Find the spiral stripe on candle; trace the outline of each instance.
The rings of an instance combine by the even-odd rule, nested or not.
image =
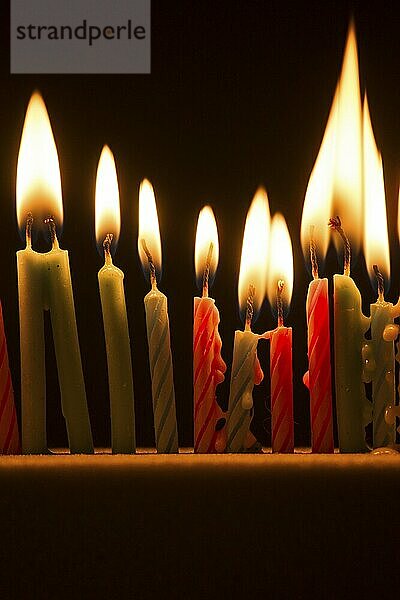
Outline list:
[[[309,378],[311,429],[312,451],[318,453],[332,453],[334,449],[333,432],[332,401],[331,374],[330,346],[329,311],[328,286],[326,279],[312,281],[310,286],[307,301],[308,342]]]
[[[161,453],[178,452],[178,439],[176,419],[175,398],[173,380],[173,371],[171,354],[168,316],[161,320],[160,315],[166,311],[166,297],[160,294],[151,310],[146,310],[149,350],[150,368],[152,384],[153,408],[157,451]]]
[[[4,330],[2,311],[0,303],[0,399],[0,454],[15,454],[21,451],[14,399],[13,389],[9,367],[6,340]]]
[[[379,372],[374,374],[372,387],[373,391],[373,439],[374,447],[383,447],[395,442],[395,438],[394,431],[389,429],[388,425],[385,420],[385,413],[387,407],[383,401],[379,401],[380,397],[385,395],[384,387],[386,380],[387,364],[383,363],[382,368]],[[377,340],[374,340],[374,350],[378,356],[385,354],[385,347],[386,341],[385,343],[381,334]]]
[[[272,424],[272,451],[277,452],[286,453],[293,452],[294,448],[293,417],[292,363],[291,340],[291,330],[287,328],[282,327],[272,334],[271,341],[270,367],[271,381],[271,402]]]
[[[217,451],[215,446],[217,438],[216,426],[219,420],[223,417],[223,413],[216,399],[216,386],[223,381],[226,367],[221,355],[222,342],[218,332],[219,314],[213,300],[209,298],[195,298],[194,311],[193,356],[194,419],[194,452],[199,453],[212,453]]]
[[[243,360],[232,373],[232,381],[236,381],[241,375],[241,373],[247,373],[240,386],[234,393],[229,402],[230,410],[228,420],[229,425],[228,429],[227,450],[233,452],[238,452],[244,449],[245,438],[248,432],[251,418],[251,411],[243,409],[242,404],[242,399],[244,394],[247,389],[252,388],[254,381],[253,364],[249,365],[249,359],[254,362],[253,348],[251,346],[243,356]]]

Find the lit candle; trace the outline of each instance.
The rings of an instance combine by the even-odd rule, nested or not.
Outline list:
[[[292,453],[294,449],[293,389],[292,358],[292,328],[284,326],[284,311],[290,304],[293,286],[293,257],[291,241],[285,220],[281,214],[277,213],[272,220],[271,227],[267,291],[270,304],[277,307],[277,328],[263,335],[266,339],[270,338],[270,359],[272,435],[272,452]]]
[[[146,179],[140,184],[139,199],[139,225],[138,248],[140,258],[145,274],[150,276],[151,291],[145,296],[144,303],[145,307],[151,378],[156,447],[159,453],[178,453],[178,441],[172,359],[170,343],[170,337],[167,298],[157,287],[157,274],[161,269],[161,243],[155,198],[153,188],[150,182]]]
[[[330,337],[328,279],[319,277],[319,268],[318,261],[324,261],[329,242],[329,231],[326,226],[331,212],[332,176],[334,129],[336,114],[336,103],[334,103],[319,153],[309,181],[305,198],[301,226],[301,237],[303,252],[307,262],[310,261],[313,280],[309,285],[306,306],[308,333],[308,356],[309,368],[303,379],[310,393],[311,447],[314,453],[332,453],[334,449],[333,430]]]
[[[118,241],[120,230],[120,212],[118,183],[114,157],[108,146],[104,146],[99,161],[96,182],[96,237],[99,248],[104,250],[105,263],[98,273],[98,277],[103,318],[107,356],[109,392],[110,400],[112,453],[127,453],[135,453],[135,427],[133,381],[130,342],[124,287],[124,273],[113,264],[112,253]]]
[[[367,266],[372,282],[377,281],[378,287],[378,301],[371,305],[371,340],[365,343],[363,352],[365,381],[372,381],[373,421],[373,444],[375,448],[389,445],[395,443],[395,422],[389,423],[385,420],[386,410],[395,404],[395,371],[394,340],[397,336],[397,328],[394,324],[394,317],[399,316],[398,309],[394,309],[393,304],[384,300],[384,281],[389,279],[390,267],[389,245],[387,223],[385,193],[382,160],[375,142],[367,100],[365,96],[363,113],[364,189],[364,252]]]
[[[238,287],[240,312],[245,314],[245,331],[235,331],[232,369],[231,374],[227,428],[227,452],[243,452],[255,445],[256,440],[249,430],[253,412],[253,401],[252,394],[254,385],[258,385],[263,380],[263,373],[257,355],[257,345],[260,336],[251,331],[251,327],[263,302],[265,294],[270,217],[267,193],[261,187],[257,192],[248,211],[244,233]]]
[[[194,453],[211,453],[223,450],[225,446],[221,427],[217,431],[217,426],[224,415],[216,399],[216,387],[223,381],[226,367],[221,355],[222,342],[218,329],[220,318],[214,299],[210,298],[208,294],[218,263],[219,254],[218,233],[214,213],[210,207],[206,206],[200,212],[197,226],[195,250],[195,265],[196,275],[202,290],[202,297],[194,298],[193,358],[194,419]]]
[[[4,327],[2,308],[0,301],[0,454],[17,454],[21,452],[17,418],[14,400],[14,395],[8,359],[7,345]]]
[[[17,253],[20,324],[22,415],[22,444],[24,453],[44,453],[48,452],[46,436],[45,352],[43,309],[50,310],[61,396],[62,410],[66,423],[71,453],[93,453],[93,447],[79,347],[69,263],[68,252],[60,249],[55,227],[61,228],[63,215],[61,184],[57,152],[46,107],[40,95],[36,93],[32,96],[27,110],[18,158],[17,175],[17,214],[20,230],[25,232],[26,248]],[[46,253],[38,253],[32,249],[32,230],[44,222],[48,223],[51,235],[52,249]]]
[[[340,236],[344,244],[344,275],[334,275],[334,336],[335,382],[339,445],[340,452],[363,452],[368,450],[365,440],[365,427],[371,418],[370,404],[366,398],[362,375],[362,349],[365,333],[369,327],[369,319],[362,314],[360,293],[350,275],[351,249],[357,253],[360,244],[362,225],[362,121],[356,38],[353,25],[349,31],[340,79],[337,90],[337,119],[335,131],[335,147],[333,171],[333,202],[332,211],[334,215],[340,215],[344,224],[345,235],[339,218],[333,219],[331,224],[341,235],[335,237],[335,242],[340,244]]]

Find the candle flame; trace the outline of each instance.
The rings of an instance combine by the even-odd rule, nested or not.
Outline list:
[[[278,284],[283,281],[283,286],[281,290],[281,296],[282,302],[287,311],[289,308],[292,294],[294,273],[292,245],[290,235],[284,218],[281,213],[276,213],[273,218],[271,224],[267,289],[268,297],[271,307],[275,313],[278,291]]]
[[[249,291],[254,292],[253,299],[254,321],[264,300],[266,288],[266,280],[268,260],[268,251],[270,224],[270,213],[267,192],[261,187],[257,190],[247,214],[244,232],[239,277],[238,288],[239,304],[241,312],[244,316],[249,295]]]
[[[301,225],[301,242],[306,263],[310,264],[310,242],[314,242],[317,261],[321,264],[324,260],[329,245],[330,233],[327,225],[332,212],[332,199],[333,173],[335,142],[335,136],[337,120],[337,95],[336,93],[332,106],[319,152],[309,180],[305,197]]]
[[[375,141],[367,98],[365,96],[363,112],[363,142],[364,178],[364,251],[367,269],[372,283],[376,288],[376,277],[373,266],[377,265],[387,284],[390,274],[390,261],[385,192],[382,159]]]
[[[362,115],[359,76],[357,46],[354,24],[351,23],[347,39],[342,68],[337,90],[337,119],[336,123],[332,215],[339,215],[351,244],[353,256],[357,254],[361,240],[362,228]],[[334,235],[334,240],[337,248],[341,248],[339,237]]]
[[[161,247],[161,242],[155,196],[153,187],[149,180],[145,179],[140,183],[139,196],[139,223],[138,246],[138,250],[141,262],[145,275],[151,271],[149,264],[149,258],[150,258],[157,272],[161,272],[161,258],[162,254]]]
[[[25,235],[26,222],[30,212],[33,217],[33,225],[35,229],[42,228],[49,229],[43,223],[46,218],[52,217],[58,229],[62,229],[63,217],[63,208],[60,171],[57,150],[49,118],[45,104],[39,92],[34,92],[29,102],[26,113],[20,145],[17,166],[16,189],[16,205],[17,219],[21,234]]]
[[[197,226],[195,246],[195,270],[199,288],[203,286],[204,273],[208,270],[208,277],[209,285],[211,285],[218,264],[219,256],[219,246],[217,225],[213,211],[209,205],[202,208],[199,214]]]
[[[113,154],[106,144],[102,150],[97,169],[95,195],[95,218],[96,238],[99,251],[102,255],[103,242],[108,234],[112,234],[113,238],[112,246],[115,250],[119,238],[121,222],[120,213],[120,206],[118,182],[115,162]]]

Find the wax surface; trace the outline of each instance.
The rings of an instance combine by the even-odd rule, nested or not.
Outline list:
[[[311,281],[308,291],[306,307],[308,330],[308,352],[309,370],[305,377],[305,381],[310,393],[311,440],[313,452],[330,453],[334,449],[332,407],[331,360],[330,351],[329,300],[328,291],[328,280],[324,278]]]
[[[223,381],[226,367],[221,355],[222,342],[218,330],[218,325],[220,320],[218,310],[213,299],[195,297],[194,303],[193,354],[194,421],[194,452],[209,453],[217,451],[216,445],[219,433],[216,429],[217,423],[224,415],[216,399],[216,386]]]
[[[13,388],[9,366],[8,357],[7,344],[4,327],[2,308],[0,301],[0,454],[11,454],[20,453],[21,450],[20,443]]]
[[[369,328],[369,320],[361,312],[361,294],[350,276],[334,274],[334,339],[335,361],[335,384],[339,445],[341,452],[364,452],[368,450],[365,439],[365,427],[371,420],[371,407],[365,395],[363,380],[362,348],[365,342],[364,334]]]
[[[135,426],[133,382],[130,341],[123,280],[124,276],[122,271],[112,264],[105,264],[98,273],[107,355],[108,374],[111,416],[111,436],[113,453],[135,453]]]
[[[145,307],[150,367],[152,386],[152,395],[156,444],[159,453],[173,453],[178,452],[178,441],[172,359],[171,355],[169,321],[166,296],[157,289],[152,289],[145,297],[144,301]]]
[[[273,452],[285,453],[290,453],[294,451],[294,431],[293,408],[293,385],[292,362],[292,328],[283,327],[279,327],[271,334],[270,353],[271,397],[272,433],[272,448]]]

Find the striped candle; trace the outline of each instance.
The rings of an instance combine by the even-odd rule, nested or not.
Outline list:
[[[304,382],[309,389],[310,395],[311,439],[312,451],[316,453],[330,453],[334,451],[332,405],[330,342],[329,311],[328,282],[326,278],[315,278],[309,285],[306,308],[308,329],[308,353],[309,369],[304,378]]]
[[[218,443],[220,435],[216,428],[218,421],[223,418],[224,414],[216,400],[216,386],[223,382],[226,366],[221,355],[222,342],[218,331],[219,317],[219,312],[213,299],[208,297],[195,297],[194,302],[193,358],[194,410],[194,452],[199,453],[213,453],[220,450]]]
[[[293,453],[294,447],[293,393],[292,372],[292,329],[282,326],[271,332],[270,361],[271,395],[272,431],[272,452]]]
[[[21,452],[19,435],[11,376],[9,366],[7,348],[1,302],[0,305],[0,454],[17,454]]]

